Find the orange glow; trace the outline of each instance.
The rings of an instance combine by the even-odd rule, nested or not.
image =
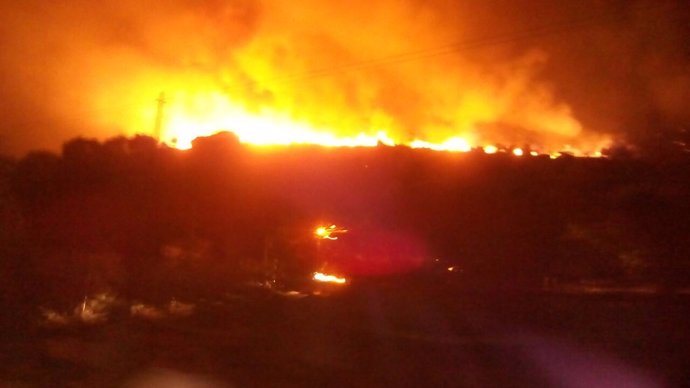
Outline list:
[[[378,129],[370,127],[359,132],[328,126],[314,126],[308,117],[298,120],[278,110],[266,107],[255,111],[248,110],[242,103],[234,102],[226,95],[220,92],[206,92],[199,84],[193,90],[170,94],[165,104],[160,141],[170,146],[180,149],[190,149],[192,140],[201,136],[208,136],[223,130],[232,131],[242,143],[261,147],[303,144],[333,147],[374,147],[382,144],[388,146],[402,145],[417,149],[452,152],[468,152],[477,147],[471,139],[478,140],[478,134],[471,132],[461,136],[451,136],[442,140],[432,141],[420,138],[409,140],[396,136],[397,128],[379,116],[376,121]],[[567,145],[562,148],[576,156],[593,156],[601,151],[584,152]],[[483,147],[485,154],[494,154],[500,151],[497,146],[490,144]],[[156,115],[154,109],[148,109],[145,117],[152,122]],[[512,151],[517,157],[525,154],[520,147]],[[601,142],[601,147],[607,146],[608,142]]]
[[[333,275],[326,274],[319,272],[315,272],[313,275],[313,280],[320,282],[329,283],[340,284],[344,284],[348,281],[344,278]]]
[[[339,238],[334,234],[340,234],[349,232],[347,230],[342,228],[338,228],[335,224],[328,226],[321,226],[317,227],[314,231],[315,236],[321,239],[336,240]]]
[[[498,152],[498,148],[496,146],[492,145],[488,145],[483,148],[483,149],[486,154],[494,154]]]
[[[438,151],[461,152],[469,152],[472,148],[468,141],[461,137],[452,137],[441,143],[433,143],[421,140],[414,140],[408,145],[412,148],[423,148]]]
[[[161,136],[161,141],[178,149],[189,149],[195,137],[211,135],[221,130],[228,130],[236,134],[241,142],[258,146],[305,144],[313,144],[334,147],[353,147],[360,146],[373,147],[379,144],[392,145],[397,143],[383,131],[379,131],[372,135],[362,132],[354,135],[340,136],[326,128],[316,128],[305,122],[296,121],[285,115],[269,110],[257,112],[248,112],[239,104],[234,104],[225,96],[219,93],[202,93],[195,96],[183,94],[178,95],[179,101],[169,101],[165,122],[165,127]]]
[[[293,110],[278,106],[264,105],[253,107],[251,100],[245,100],[246,96],[233,96],[218,90],[213,81],[203,78],[192,77],[180,79],[172,86],[176,91],[166,93],[166,100],[161,113],[160,141],[174,148],[189,149],[193,140],[197,137],[211,135],[220,131],[234,132],[242,143],[260,147],[293,145],[300,144],[333,147],[374,147],[380,145],[393,146],[400,145],[418,149],[453,152],[468,152],[490,139],[482,138],[481,132],[474,128],[471,119],[458,127],[426,128],[415,132],[415,137],[409,137],[395,118],[376,111],[366,120],[352,118],[353,112],[328,108],[322,111],[320,105],[308,111],[301,107],[297,115]],[[582,150],[570,145],[557,146],[551,138],[545,137],[549,143],[529,145],[548,154],[565,151],[576,156],[593,156],[610,143],[608,138],[590,140],[584,139],[581,143],[587,145],[588,149]],[[131,101],[134,106],[142,104],[146,108],[133,115],[132,127],[151,127],[158,115],[153,97],[147,106],[138,94],[137,100]],[[491,110],[482,105],[490,101],[471,100],[472,112],[458,112],[459,115],[482,113],[490,116]],[[562,123],[566,134],[576,133],[572,119],[553,122]],[[489,142],[482,150],[487,154],[495,154],[501,150]],[[158,94],[152,85],[145,85],[142,90],[154,97]],[[114,126],[122,117],[118,116],[103,122]],[[519,157],[525,153],[520,147],[511,151]],[[292,94],[293,90],[282,90],[285,86],[280,86],[283,93]],[[529,120],[539,120],[533,117]]]
[[[316,104],[311,107],[293,106],[294,101],[281,99],[274,104],[259,104],[252,101],[255,97],[231,94],[218,88],[217,81],[204,76],[195,75],[172,77],[173,81],[165,80],[165,74],[146,74],[127,84],[133,90],[138,90],[135,96],[124,96],[122,102],[133,109],[111,115],[106,108],[113,98],[112,93],[123,89],[105,90],[94,98],[100,110],[107,112],[101,117],[97,117],[99,126],[116,126],[126,121],[127,126],[138,132],[151,130],[160,115],[160,141],[174,148],[190,149],[195,138],[214,134],[221,131],[232,131],[242,143],[260,147],[281,146],[301,144],[334,147],[374,147],[380,145],[392,146],[401,145],[413,148],[452,152],[468,152],[484,143],[483,151],[487,154],[495,154],[501,150],[492,143],[498,139],[487,139],[473,124],[474,120],[491,120],[491,102],[477,97],[468,99],[467,111],[461,110],[455,113],[463,118],[456,124],[450,123],[443,127],[424,127],[410,133],[396,118],[375,109],[366,117],[341,106],[332,107]],[[576,156],[594,156],[611,143],[608,137],[577,140],[573,120],[552,121],[565,125],[564,134],[544,135],[545,144],[530,144],[530,148],[538,149],[545,154],[565,151]],[[266,84],[266,88],[287,98],[296,93],[295,86]],[[157,111],[155,98],[161,93],[158,87],[161,83],[169,87],[161,111]],[[559,136],[572,140],[573,144],[560,146],[553,138]],[[574,144],[587,147],[584,149],[575,148]],[[530,121],[540,121],[535,115]],[[500,134],[503,140],[510,134]],[[339,94],[335,89],[333,95]]]
[[[460,12],[446,12],[453,2],[384,1],[365,3],[304,0],[297,8],[292,1],[155,1],[157,12],[142,12],[140,1],[110,1],[106,12],[95,2],[72,2],[53,13],[30,13],[19,5],[9,7],[7,46],[14,59],[5,61],[14,88],[22,85],[21,101],[41,100],[44,94],[51,97],[44,109],[64,127],[99,138],[146,133],[175,148],[189,149],[193,139],[226,130],[235,133],[242,143],[257,146],[312,144],[333,147],[397,145],[441,151],[464,152],[490,144],[525,144],[545,155],[562,150],[577,156],[591,156],[613,143],[609,128],[590,128],[581,118],[591,116],[569,101],[542,75],[550,63],[549,52],[538,48],[513,51],[509,56],[501,50],[455,50],[467,42],[495,36],[489,24],[472,22],[474,5]],[[46,61],[36,61],[35,53],[47,52]],[[129,26],[132,34],[119,34],[120,26]],[[34,95],[34,84],[41,85],[40,95]],[[496,43],[491,37],[484,48],[490,48]],[[105,22],[112,15],[118,23]]]
[[[324,237],[327,236],[328,232],[327,228],[325,227],[320,227],[316,229],[315,234],[320,237]]]

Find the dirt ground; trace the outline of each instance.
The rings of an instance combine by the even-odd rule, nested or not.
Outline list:
[[[686,296],[635,295],[572,295],[533,293],[499,294],[455,291],[441,285],[398,284],[357,285],[328,296],[305,296],[267,294],[223,295],[214,300],[194,301],[195,311],[189,316],[140,317],[114,311],[104,323],[47,327],[35,324],[7,326],[0,350],[0,387],[257,387],[358,386],[554,387],[686,387],[690,378],[690,298]]]

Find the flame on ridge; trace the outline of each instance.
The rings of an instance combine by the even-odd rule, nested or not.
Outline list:
[[[472,134],[454,136],[435,142],[420,139],[404,140],[394,137],[388,128],[375,128],[355,134],[341,135],[329,128],[319,128],[311,125],[307,122],[299,122],[286,115],[267,109],[251,112],[241,105],[232,103],[223,93],[206,93],[204,94],[179,94],[169,102],[166,111],[160,141],[172,147],[183,150],[190,149],[195,138],[214,134],[226,130],[235,133],[242,143],[262,147],[296,145],[319,145],[329,147],[374,147],[378,145],[394,146],[401,145],[416,149],[426,149],[443,152],[468,152],[474,149],[481,149],[487,154],[502,152],[509,152],[516,156],[529,155],[533,156],[546,155],[557,157],[563,152],[582,157],[602,157],[601,149],[608,145],[602,141],[600,147],[593,151],[580,150],[567,145],[560,151],[541,150],[537,146],[526,151],[520,147],[500,148],[495,144],[479,145],[471,140],[476,137]],[[153,116],[155,112],[149,111],[149,117]]]

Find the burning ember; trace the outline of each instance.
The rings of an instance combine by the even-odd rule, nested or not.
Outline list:
[[[348,230],[340,228],[333,224],[327,227],[321,226],[315,229],[314,233],[317,238],[324,239],[332,240],[336,240],[339,238],[336,236],[332,236],[335,234],[340,234],[348,232]]]
[[[348,281],[344,278],[333,275],[326,274],[319,272],[315,272],[313,275],[313,280],[320,282],[329,283],[342,284],[344,284]]]
[[[498,148],[496,146],[492,145],[488,145],[483,148],[483,149],[486,154],[494,154],[498,152]]]

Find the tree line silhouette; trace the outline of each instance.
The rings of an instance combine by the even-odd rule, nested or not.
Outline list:
[[[169,148],[146,136],[118,137],[101,142],[80,137],[64,143],[61,153],[34,151],[18,159],[0,159],[0,274],[4,304],[72,303],[91,291],[110,290],[131,297],[166,297],[184,294],[216,293],[265,275],[271,266],[280,265],[283,278],[305,278],[326,261],[331,268],[359,276],[429,270],[438,262],[463,269],[463,283],[492,288],[537,287],[546,279],[559,281],[604,280],[620,283],[654,283],[669,286],[688,285],[690,265],[687,255],[690,244],[690,162],[683,158],[661,163],[622,155],[602,159],[518,157],[505,153],[486,155],[479,150],[463,154],[440,153],[403,147],[339,148],[300,146],[265,149],[242,145],[232,133],[223,133],[195,140],[189,152]],[[345,225],[350,231],[337,241],[318,244],[311,229],[323,222]]]

